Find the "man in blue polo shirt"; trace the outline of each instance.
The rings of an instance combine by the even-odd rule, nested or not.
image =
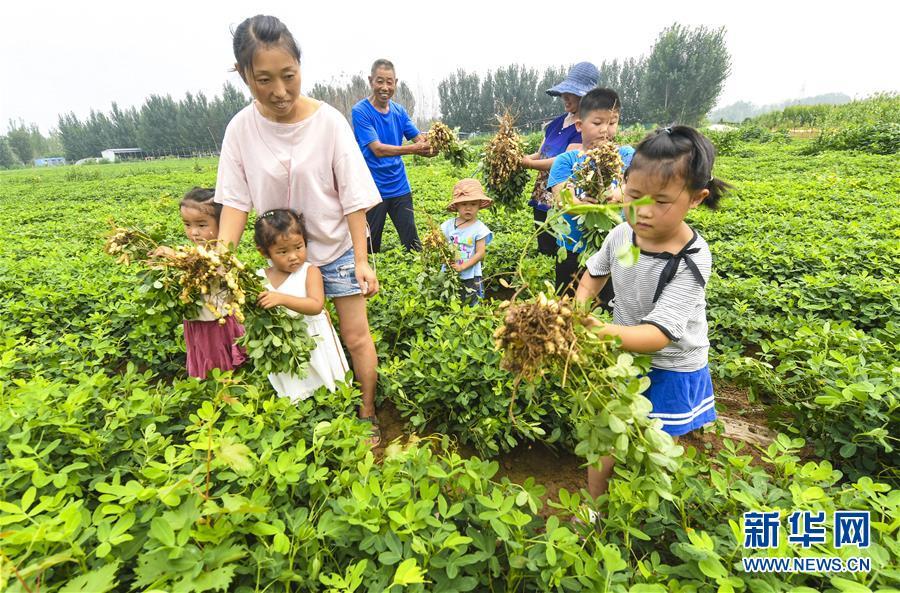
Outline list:
[[[391,100],[396,88],[397,81],[394,66],[389,60],[379,59],[374,62],[369,79],[372,95],[359,101],[352,109],[352,123],[356,139],[382,198],[382,202],[366,213],[371,235],[370,250],[374,253],[379,252],[386,216],[389,215],[399,235],[402,244],[408,250],[417,250],[421,248],[415,225],[411,192],[401,155],[414,154],[430,157],[434,154],[424,135],[416,127],[404,108]],[[404,146],[404,138],[413,142]]]

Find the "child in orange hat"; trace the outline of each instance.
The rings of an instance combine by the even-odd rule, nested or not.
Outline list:
[[[453,189],[453,198],[447,208],[449,212],[455,212],[457,216],[446,221],[441,226],[441,230],[449,243],[458,249],[459,257],[452,267],[459,273],[469,304],[475,304],[484,296],[482,278],[482,266],[481,262],[484,257],[487,245],[492,241],[493,235],[489,228],[477,218],[479,210],[490,207],[492,200],[484,194],[481,183],[477,179],[468,178],[458,181]]]

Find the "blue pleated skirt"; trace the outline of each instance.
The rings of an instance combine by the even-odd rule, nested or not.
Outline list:
[[[673,436],[683,435],[716,420],[716,415],[713,388],[709,368],[706,366],[696,371],[684,372],[652,368],[648,374],[652,384],[645,395],[652,403],[653,407],[650,417],[660,419],[663,424],[663,430]]]

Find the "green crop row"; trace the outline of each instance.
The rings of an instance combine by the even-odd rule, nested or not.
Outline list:
[[[0,466],[1,585],[4,591],[72,591],[98,593],[115,590],[224,591],[247,593],[273,587],[284,591],[363,592],[404,591],[607,592],[724,591],[885,591],[900,578],[896,491],[869,478],[844,483],[828,461],[802,463],[797,454],[804,441],[781,436],[761,454],[769,470],[755,466],[744,450],[728,441],[718,454],[706,456],[691,448],[669,478],[675,497],[648,496],[633,469],[621,466],[606,502],[607,516],[602,530],[566,523],[567,516],[585,517],[582,495],[561,490],[544,519],[543,487],[528,479],[521,485],[495,479],[498,463],[457,455],[446,440],[434,438],[390,445],[378,463],[365,443],[366,428],[352,414],[359,395],[348,387],[293,404],[240,377],[217,375],[213,380],[161,383],[128,365],[119,375],[83,374],[76,378],[8,383],[0,392],[0,429],[5,437]],[[755,574],[742,572],[740,558],[767,554],[742,548],[741,513],[751,510],[806,510],[862,510],[871,512],[872,544],[867,550],[842,548],[837,555],[871,557],[873,569],[865,574]],[[782,540],[776,554],[807,556],[833,552],[832,542],[802,551]]]
[[[0,590],[74,590],[254,590],[277,584],[279,589],[330,591],[702,591],[877,590],[900,580],[897,441],[900,431],[897,308],[900,297],[897,157],[847,153],[804,154],[803,143],[747,143],[733,156],[720,157],[716,173],[736,186],[719,212],[693,211],[689,220],[712,245],[715,272],[708,289],[712,368],[719,377],[747,388],[786,433],[762,453],[765,469],[732,444],[711,457],[689,449],[678,468],[667,473],[675,499],[648,496],[635,469],[620,464],[607,499],[604,531],[592,534],[557,521],[582,512],[583,494],[566,493],[541,510],[541,486],[495,481],[496,462],[460,458],[448,441],[429,440],[389,448],[384,463],[373,463],[360,441],[365,429],[351,419],[359,395],[350,388],[293,406],[275,398],[263,377],[241,376],[202,383],[184,380],[180,320],[148,317],[131,269],[117,266],[101,251],[108,220],[145,227],[182,242],[176,202],[186,189],[215,182],[215,161],[152,163],[0,174],[0,341],[0,501]],[[577,440],[565,391],[552,376],[530,390],[502,368],[492,342],[497,302],[462,308],[438,272],[402,249],[390,229],[375,263],[383,291],[368,304],[381,363],[380,398],[392,402],[414,431],[441,431],[489,456],[536,439],[571,450]],[[855,575],[750,575],[741,570],[740,514],[746,510],[861,509],[873,511],[873,572]],[[507,299],[521,281],[534,293],[552,278],[553,261],[535,253],[530,209],[484,211],[482,218],[496,235],[484,263],[488,294]],[[457,170],[438,158],[409,166],[421,234],[450,215],[445,209],[456,179],[475,173],[475,164]],[[251,266],[263,264],[246,237],[239,254]],[[797,456],[805,440],[820,461],[804,463]],[[783,547],[778,555],[823,553]]]

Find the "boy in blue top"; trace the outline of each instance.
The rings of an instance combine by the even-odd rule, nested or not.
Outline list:
[[[583,149],[564,152],[556,157],[550,171],[547,185],[551,190],[557,203],[561,192],[569,183],[579,165],[584,161],[584,152],[602,143],[614,139],[618,129],[621,102],[616,91],[606,88],[598,88],[590,91],[581,99],[578,115],[575,123],[582,135]],[[569,228],[568,232],[557,240],[557,245],[566,249],[566,259],[556,262],[556,289],[559,294],[574,295],[577,281],[580,276],[579,263],[579,254],[584,250],[585,246],[582,240],[583,230],[574,216],[565,213],[564,218]],[[613,192],[613,196],[587,196],[575,190],[574,203],[595,203],[612,200],[619,191],[617,187]],[[631,146],[622,146],[619,150],[625,169],[629,165],[634,152]],[[611,288],[599,295],[604,304],[608,304],[612,297]]]
[[[451,265],[459,274],[465,291],[464,298],[469,304],[474,305],[484,296],[482,280],[482,261],[486,251],[486,246],[492,241],[493,235],[489,228],[478,219],[478,210],[490,207],[492,200],[486,196],[479,181],[475,179],[470,178],[459,181],[454,187],[452,202],[447,206],[448,211],[457,213],[456,217],[447,220],[441,226],[441,230],[447,240],[458,252],[458,259]]]
[[[354,134],[383,201],[366,213],[371,235],[370,252],[379,252],[386,216],[389,215],[397,230],[402,244],[408,251],[421,249],[414,221],[411,191],[401,156],[414,153],[423,156],[435,156],[424,135],[420,133],[403,107],[391,100],[396,88],[397,80],[392,62],[384,59],[374,61],[369,79],[372,95],[359,101],[352,109],[352,123]],[[404,138],[414,142],[404,146]]]

